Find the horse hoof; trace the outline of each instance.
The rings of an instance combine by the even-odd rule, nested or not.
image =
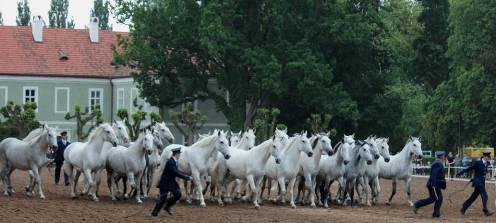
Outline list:
[[[206,204],[205,203],[201,203],[200,205],[202,208],[206,208]]]
[[[112,201],[116,201],[119,200],[115,197],[112,197],[111,199]]]
[[[46,197],[44,196],[39,196],[41,197],[39,198],[44,200]]]
[[[255,209],[259,209],[261,207],[259,205],[255,205]]]
[[[29,197],[32,197],[34,195],[30,192],[29,192],[25,194]]]
[[[222,202],[217,203],[220,205],[218,206],[224,206],[224,203]]]
[[[26,192],[29,192],[30,190],[28,186],[26,186],[25,189]]]
[[[72,196],[70,197],[74,200],[78,198],[77,196]]]
[[[387,201],[389,202],[386,202],[386,205],[391,205],[391,202]]]
[[[136,202],[139,204],[141,204],[144,203],[140,200]]]
[[[295,206],[297,205],[293,204],[292,203],[291,208],[295,209],[297,207]]]
[[[409,206],[412,207],[414,206],[414,203],[410,201],[409,202]]]
[[[312,208],[316,208],[316,204],[311,204],[310,207]]]

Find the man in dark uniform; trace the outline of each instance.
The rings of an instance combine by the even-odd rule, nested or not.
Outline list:
[[[413,210],[416,215],[418,209],[424,206],[434,203],[434,209],[432,217],[439,218],[440,216],[440,209],[443,201],[442,190],[446,188],[446,184],[444,170],[442,162],[444,158],[444,152],[438,151],[436,154],[436,160],[432,164],[430,170],[430,176],[427,182],[426,186],[429,192],[429,197],[425,199],[419,200],[414,204]]]
[[[485,187],[485,177],[487,172],[487,168],[489,164],[491,157],[490,152],[483,152],[483,157],[480,159],[475,161],[472,166],[465,169],[456,175],[459,176],[463,174],[463,173],[468,172],[473,170],[474,172],[473,178],[471,180],[473,188],[474,186],[474,191],[470,197],[465,201],[460,212],[464,215],[466,211],[470,206],[477,198],[480,194],[482,200],[483,206],[483,211],[486,216],[490,216],[495,213],[487,208],[487,204],[488,196]]]
[[[67,131],[62,131],[61,134],[60,140],[57,142],[58,146],[58,148],[56,152],[55,153],[55,158],[54,156],[56,166],[55,169],[55,184],[58,185],[60,177],[61,168],[63,164],[64,160],[64,152],[66,147],[70,145],[70,142],[67,141]],[[69,183],[68,177],[64,172],[64,182],[66,186],[70,184]]]
[[[170,215],[172,215],[171,208],[181,197],[180,187],[177,183],[175,178],[179,177],[185,180],[190,180],[190,176],[188,176],[178,171],[178,161],[180,157],[181,153],[181,148],[179,147],[171,150],[174,155],[167,162],[159,182],[157,186],[160,191],[160,196],[151,214],[153,216],[157,216],[161,208],[165,205],[164,210]],[[169,191],[173,196],[167,199]]]

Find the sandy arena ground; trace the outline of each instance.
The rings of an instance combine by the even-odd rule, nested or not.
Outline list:
[[[390,181],[382,181],[382,191],[380,199],[380,205],[371,207],[361,207],[355,208],[333,206],[329,209],[319,208],[314,209],[300,206],[294,210],[288,206],[275,205],[267,201],[263,205],[258,211],[251,204],[238,202],[221,208],[216,203],[207,203],[208,208],[200,208],[197,204],[189,205],[182,202],[173,208],[174,216],[166,216],[162,211],[159,218],[150,218],[150,212],[154,204],[154,200],[147,200],[141,205],[136,204],[134,199],[126,201],[110,201],[106,184],[102,182],[100,202],[92,202],[85,196],[75,200],[70,198],[68,187],[54,185],[51,175],[44,169],[43,174],[44,191],[47,199],[41,201],[38,197],[28,198],[23,191],[28,179],[27,172],[15,171],[12,178],[16,193],[11,197],[0,197],[0,222],[156,222],[166,221],[171,222],[396,222],[440,222],[431,218],[432,206],[422,208],[416,216],[407,205],[403,182],[399,182],[398,191],[391,206],[385,205],[385,201],[390,191]],[[452,204],[448,200],[448,194],[463,188],[466,182],[448,182],[448,190],[444,192],[444,203],[442,209],[441,222],[473,222],[492,221],[496,220],[496,216],[486,217],[482,215],[480,198],[479,198],[463,217],[459,212],[461,205],[473,190],[470,186],[462,192],[456,193],[452,198]],[[413,179],[412,190],[414,199],[424,198],[427,194],[425,187],[425,179]],[[494,209],[495,194],[493,185],[488,185],[489,199],[489,207]],[[155,195],[156,191],[154,189],[151,194]]]

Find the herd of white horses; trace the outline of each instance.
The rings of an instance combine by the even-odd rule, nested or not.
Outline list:
[[[380,191],[379,179],[391,179],[393,188],[387,203],[389,204],[396,192],[397,180],[404,180],[409,204],[413,206],[410,189],[413,160],[422,155],[420,138],[410,137],[401,151],[395,155],[389,155],[388,138],[369,137],[364,140],[355,140],[354,135],[344,136],[343,140],[333,146],[328,133],[319,133],[308,137],[306,131],[289,137],[286,130],[276,130],[271,138],[257,145],[255,133],[251,128],[243,133],[229,133],[219,130],[200,136],[198,141],[189,147],[173,143],[174,137],[164,122],[154,124],[143,131],[135,142],[131,142],[126,128],[123,122],[115,120],[112,124],[104,123],[94,129],[90,134],[86,142],[74,142],[65,149],[63,170],[70,178],[70,197],[77,198],[76,189],[81,172],[84,178],[80,193],[98,202],[98,193],[102,169],[107,171],[107,182],[112,200],[125,199],[134,197],[138,203],[147,198],[154,183],[154,172],[163,170],[166,161],[172,157],[171,149],[181,147],[182,154],[178,166],[179,170],[192,176],[191,188],[185,183],[186,202],[190,203],[197,200],[202,208],[206,206],[204,196],[210,187],[210,199],[223,205],[237,199],[253,203],[256,208],[260,206],[264,194],[273,202],[285,204],[288,190],[290,206],[294,208],[299,203],[313,207],[320,206],[328,207],[331,200],[330,188],[335,181],[338,189],[333,200],[342,205],[372,205],[377,203]],[[10,196],[14,192],[11,182],[11,174],[15,169],[29,171],[30,180],[25,189],[28,196],[32,196],[37,185],[40,198],[45,199],[40,178],[41,169],[53,161],[46,156],[49,147],[57,147],[57,134],[55,129],[45,125],[34,130],[24,139],[6,138],[0,142],[0,179],[4,187],[4,196]],[[358,198],[356,202],[354,197],[356,191]],[[120,186],[122,180],[122,192]]]

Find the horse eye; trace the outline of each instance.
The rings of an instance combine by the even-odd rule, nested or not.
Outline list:
[[[382,149],[385,149],[384,145],[383,147],[382,145]]]
[[[123,128],[120,127],[117,129],[121,130]]]
[[[363,151],[366,151],[365,147],[364,149],[363,147]]]
[[[223,140],[222,142],[221,140],[221,144],[224,144]]]
[[[106,132],[109,133],[111,132],[107,130]]]

